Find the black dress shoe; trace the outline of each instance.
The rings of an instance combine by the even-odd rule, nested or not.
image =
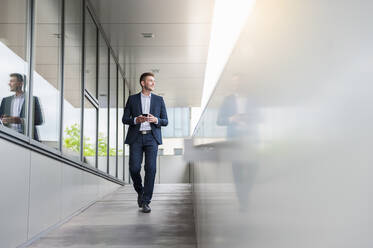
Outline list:
[[[151,212],[151,208],[150,207],[147,203],[143,203],[142,208],[142,212],[146,213],[150,213]]]
[[[138,207],[141,208],[142,208],[142,194],[138,194],[137,203],[138,203]]]

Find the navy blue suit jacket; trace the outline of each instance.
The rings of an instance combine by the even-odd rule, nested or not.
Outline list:
[[[129,96],[125,107],[123,116],[122,120],[123,124],[129,125],[128,132],[125,141],[126,144],[130,144],[134,143],[139,134],[141,135],[139,130],[140,128],[140,124],[134,124],[134,118],[142,114],[141,93]],[[151,96],[150,110],[149,113],[158,118],[158,124],[150,123],[151,125],[152,133],[155,139],[159,145],[162,144],[161,126],[168,126],[168,121],[166,109],[164,101],[162,97],[152,93]]]
[[[33,138],[38,141],[39,141],[39,135],[36,126],[41,125],[44,123],[43,116],[41,109],[41,105],[40,105],[38,97],[34,96],[33,98],[34,116],[33,120],[34,122],[34,129]],[[0,107],[0,117],[4,115],[11,116],[11,106],[12,100],[14,96],[9,96],[2,99]],[[20,116],[17,117],[25,118],[25,100],[21,108]],[[22,133],[24,133],[25,129],[24,125],[22,123],[21,127],[23,131]]]

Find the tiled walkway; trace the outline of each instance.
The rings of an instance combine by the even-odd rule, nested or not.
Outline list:
[[[151,205],[152,211],[150,214],[142,213],[138,207],[136,202],[137,196],[131,185],[124,186],[112,194],[99,201],[66,223],[35,242],[29,247],[38,248],[64,247],[73,248],[103,248],[107,247],[114,248],[166,248],[170,247],[185,248],[195,248],[196,244],[192,201],[191,196],[191,186],[186,184],[176,184],[164,185],[156,185]]]

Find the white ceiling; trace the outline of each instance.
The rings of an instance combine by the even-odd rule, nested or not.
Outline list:
[[[161,70],[156,75],[156,88],[155,92],[164,96],[167,106],[185,106],[200,107],[210,33],[214,0],[91,0],[95,12],[114,50],[118,55],[119,60],[134,93],[140,90],[138,79],[142,72],[157,69]],[[154,39],[145,39],[140,35],[145,33],[154,33]]]
[[[116,54],[130,84],[133,94],[140,90],[138,80],[141,73],[155,69],[160,69],[156,75],[156,93],[164,96],[167,106],[186,106],[199,107],[201,102],[204,74],[207,57],[212,15],[214,0],[90,0],[97,16]],[[55,87],[57,87],[59,52],[57,35],[60,31],[58,22],[60,10],[59,1],[38,0],[36,6],[36,16],[35,37],[36,44],[35,57],[35,70]],[[81,43],[80,36],[79,1],[69,0],[66,3],[66,20],[68,24],[65,29],[66,34],[65,38],[65,87],[66,99],[71,103],[78,106],[80,102],[79,84],[80,80],[79,68]],[[26,10],[25,0],[5,0],[0,9],[0,40],[20,56],[25,58],[25,36],[26,32],[25,15],[12,15],[17,9]],[[140,33],[149,32],[154,33],[155,37],[151,39],[144,39]],[[94,73],[94,69],[90,65],[90,57],[88,57],[86,69]],[[90,44],[89,32],[87,32],[87,50]],[[104,58],[100,58],[101,63]],[[91,76],[87,74],[87,79]]]

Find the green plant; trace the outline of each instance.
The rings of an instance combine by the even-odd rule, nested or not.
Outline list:
[[[78,124],[74,124],[70,126],[72,127],[67,127],[64,131],[66,135],[64,137],[63,142],[63,146],[75,152],[79,152],[80,150],[80,127]]]
[[[63,145],[64,147],[73,151],[78,152],[80,151],[80,141],[81,143],[80,134],[80,127],[78,124],[74,124],[69,127],[67,127],[64,131],[66,135],[65,136],[63,140]],[[98,156],[107,156],[107,138],[103,133],[99,133],[98,140]],[[83,151],[84,156],[94,156],[95,154],[95,149],[94,144],[90,144],[90,138],[84,136],[83,141],[84,153]],[[116,154],[116,149],[114,148],[110,148],[109,151],[109,156],[115,156]],[[123,154],[123,150],[119,148],[118,152],[118,156],[122,156]]]

